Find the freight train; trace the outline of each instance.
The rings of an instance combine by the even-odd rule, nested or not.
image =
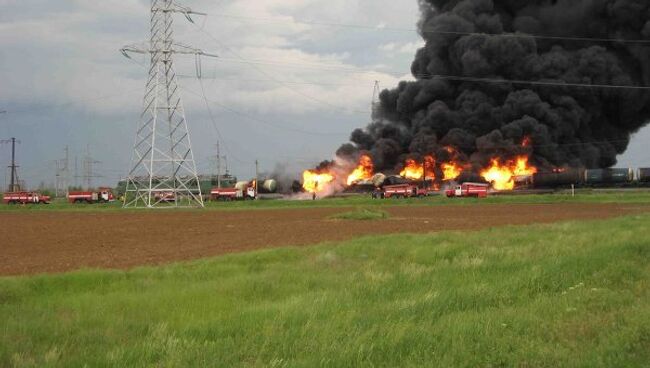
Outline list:
[[[529,186],[535,188],[557,188],[574,186],[581,187],[621,187],[650,186],[650,168],[641,168],[637,170],[629,168],[591,169],[582,169],[566,168],[568,169],[557,170],[553,172],[539,172],[523,180],[517,180],[519,187]]]

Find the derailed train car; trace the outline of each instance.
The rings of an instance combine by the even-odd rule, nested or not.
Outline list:
[[[552,172],[541,172],[537,173],[532,176],[532,183],[535,188],[552,188],[565,187],[573,185],[579,185],[584,181],[585,171],[584,169],[567,169],[562,171]]]
[[[650,168],[641,168],[638,170],[637,177],[637,181],[642,184],[645,185],[650,185]]]
[[[610,169],[601,169],[585,170],[585,178],[584,182],[587,186],[620,185],[632,184],[634,181],[634,170],[629,168],[612,168]]]
[[[532,176],[532,185],[536,188],[562,188],[569,187],[573,185],[579,187],[622,187],[650,185],[650,168],[643,168],[638,170],[635,175],[635,170],[630,168],[589,169],[579,169],[569,168],[554,172],[541,172],[537,173]]]

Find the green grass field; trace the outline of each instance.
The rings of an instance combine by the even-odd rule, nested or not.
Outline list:
[[[504,195],[492,196],[484,199],[462,198],[450,199],[443,196],[435,196],[426,198],[374,200],[368,195],[363,195],[340,198],[328,198],[316,201],[306,200],[272,200],[221,202],[206,202],[206,210],[240,210],[273,209],[309,208],[320,207],[355,207],[362,206],[366,207],[404,205],[459,205],[490,204],[524,204],[549,203],[650,203],[650,191],[603,191],[581,190],[574,198],[568,193],[529,195]],[[28,212],[51,211],[143,211],[140,209],[132,209],[126,210],[121,208],[121,203],[116,202],[108,204],[70,204],[63,200],[56,200],[50,205],[6,205],[0,204],[0,212]]]
[[[612,220],[498,228],[475,232],[450,232],[428,235],[400,235],[362,238],[348,242],[311,247],[268,250],[168,266],[127,271],[85,271],[53,276],[0,278],[0,366],[33,367],[197,367],[417,367],[647,367],[650,360],[650,214]]]

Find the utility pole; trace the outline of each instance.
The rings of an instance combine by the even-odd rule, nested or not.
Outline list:
[[[220,188],[221,188],[221,162],[220,147],[220,143],[218,140],[216,145],[217,151],[217,187]]]
[[[93,159],[90,153],[90,147],[88,144],[86,150],[86,155],[83,162],[83,168],[84,172],[83,176],[86,188],[86,190],[90,190],[92,187],[92,179],[99,176],[94,173],[93,165],[97,164],[102,163]]]
[[[124,207],[138,207],[153,208],[165,206],[186,207],[204,207],[197,169],[192,148],[188,126],[179,90],[173,58],[174,54],[194,55],[197,69],[197,76],[200,76],[200,56],[217,57],[194,48],[174,42],[173,13],[181,13],[192,23],[192,14],[207,15],[177,4],[172,0],[151,0],[150,39],[146,46],[126,46],[120,50],[124,56],[130,58],[131,53],[144,54],[150,57],[149,74],[141,117],[141,121],[137,129],[131,165],[127,174]],[[173,195],[174,201],[166,200]]]
[[[11,138],[12,145],[11,166],[10,165],[11,173],[11,177],[10,184],[11,192],[15,192],[16,191],[17,173],[16,174],[17,167],[15,161],[15,148],[16,140],[15,138]]]
[[[255,199],[258,200],[259,198],[258,194],[259,194],[258,188],[259,186],[259,163],[257,159],[255,162]]]
[[[78,184],[79,173],[78,172],[78,158],[75,154],[75,161],[74,178],[74,186],[76,187],[80,186]]]
[[[64,150],[65,156],[63,159],[55,160],[56,166],[55,195],[59,197],[65,194],[66,198],[69,193],[70,179],[69,151],[69,147],[65,146]]]
[[[8,140],[0,140],[0,144],[11,144],[12,148],[11,149],[11,165],[7,167],[10,169],[10,184],[8,188],[10,192],[16,192],[20,190],[19,180],[17,170],[19,166],[16,165],[15,154],[15,149],[16,143],[20,144],[20,141],[15,138],[12,138]]]
[[[66,144],[65,151],[65,188],[66,198],[68,197],[69,193],[70,180],[69,159],[69,148]]]

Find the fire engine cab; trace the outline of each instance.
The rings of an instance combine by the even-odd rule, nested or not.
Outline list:
[[[446,191],[446,196],[450,198],[459,197],[470,197],[485,198],[488,196],[488,192],[489,184],[477,183],[464,183],[453,188]]]

